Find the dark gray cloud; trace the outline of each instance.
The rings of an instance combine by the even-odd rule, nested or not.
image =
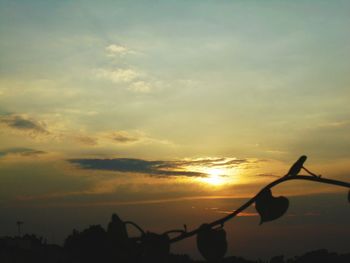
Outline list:
[[[37,121],[19,115],[11,114],[6,114],[8,115],[4,115],[0,116],[0,123],[4,124],[10,128],[23,131],[29,131],[39,133],[47,133],[47,131],[44,126],[44,125],[40,123]]]
[[[249,161],[242,159],[234,159],[218,158],[214,159],[210,158],[206,159],[191,160],[173,161],[151,161],[139,159],[125,158],[117,158],[115,159],[71,159],[68,161],[84,169],[99,170],[105,170],[123,172],[129,172],[147,174],[153,176],[176,176],[199,177],[204,177],[208,175],[202,172],[190,171],[185,167],[192,166],[215,167],[223,167],[227,168],[240,165]]]
[[[123,172],[130,172],[147,174],[155,176],[205,176],[205,173],[186,171],[177,170],[169,169],[164,169],[168,166],[166,161],[148,161],[140,159],[122,158],[116,159],[73,159],[69,160],[70,162],[78,165],[84,169],[101,170],[105,170]]]
[[[0,150],[0,157],[3,157],[9,155],[15,155],[28,156],[32,156],[46,153],[43,151],[27,148],[8,148],[10,149],[6,149]]]

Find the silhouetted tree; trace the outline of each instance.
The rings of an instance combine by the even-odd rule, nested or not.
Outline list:
[[[72,234],[68,236],[65,242],[64,246],[67,251],[72,259],[76,262],[86,263],[91,262],[108,262],[108,258],[110,258],[108,239],[107,234],[103,228],[99,225],[93,225],[81,232],[74,230]]]
[[[124,223],[119,217],[118,215],[114,213],[111,218],[111,220],[108,225],[107,232],[109,237],[113,243],[120,246],[121,245],[123,245],[128,242],[128,236],[125,224]]]
[[[270,263],[284,263],[284,257],[283,255],[279,255],[279,256],[272,257],[270,260]]]
[[[141,238],[141,257],[140,259],[142,263],[155,262],[167,262],[169,257],[170,249],[169,237],[165,234],[159,234],[148,232]]]

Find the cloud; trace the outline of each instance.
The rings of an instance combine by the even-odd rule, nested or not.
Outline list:
[[[155,138],[149,136],[143,132],[138,130],[125,131],[123,130],[117,130],[119,131],[114,131],[97,133],[96,135],[99,139],[99,141],[110,144],[112,142],[116,144],[131,145],[138,143],[136,144],[156,144],[169,145],[173,145],[173,143],[169,141]],[[107,141],[103,139],[107,139],[109,141]]]
[[[132,135],[129,133],[125,131],[118,131],[111,133],[109,136],[112,140],[117,142],[120,143],[131,143],[135,142],[140,141],[141,138],[137,136]]]
[[[97,138],[91,137],[92,136],[82,135],[77,135],[73,137],[75,141],[76,141],[81,144],[90,146],[94,146],[98,144],[98,142]]]
[[[46,152],[29,148],[10,148],[8,149],[0,150],[0,157],[4,157],[10,155],[31,156],[34,156],[42,154],[45,154]]]
[[[244,164],[249,163],[251,162],[245,159],[229,158],[199,158],[197,159],[188,159],[177,161],[165,162],[163,168],[187,167],[192,166],[199,166],[213,168],[231,168],[236,167],[241,164]]]
[[[137,70],[129,68],[103,68],[95,70],[94,74],[97,78],[101,79],[108,80],[115,83],[122,83],[127,84],[127,90],[138,93],[148,93],[152,91],[152,86],[149,79],[145,79],[145,74]],[[118,56],[121,57],[127,54],[135,54],[135,52],[126,47],[122,45],[114,44],[109,44],[105,49],[109,57],[114,57]]]
[[[108,55],[114,57],[112,56],[124,55],[132,52],[127,48],[125,46],[114,44],[112,44],[108,46],[104,49],[107,51]]]
[[[126,83],[130,82],[134,80],[140,76],[140,73],[139,73],[132,69],[123,69],[120,68],[112,70],[103,69],[99,69],[95,71],[95,74],[97,78],[104,79],[111,81],[115,83],[119,83],[126,82]]]
[[[261,173],[253,176],[257,176],[262,177],[273,178],[280,178],[281,176],[273,174],[265,173]]]
[[[186,170],[163,169],[164,165],[167,161],[149,161],[140,159],[122,158],[116,159],[74,159],[68,160],[72,163],[77,164],[83,169],[102,170],[116,171],[120,172],[149,174],[155,176],[190,176],[188,177],[197,176],[204,176],[204,174],[199,172],[185,171]]]
[[[139,159],[125,158],[118,158],[114,159],[70,159],[68,161],[79,166],[79,167],[84,169],[113,171],[129,173],[136,173],[147,174],[151,176],[157,176],[161,177],[166,176],[205,177],[209,175],[205,173],[189,168],[192,166],[213,167],[223,167],[228,168],[249,162],[249,161],[243,159],[225,158],[211,158],[192,160],[170,161],[151,161]]]
[[[110,81],[114,83],[119,83],[117,84],[123,83],[127,84],[127,89],[130,91],[138,93],[147,93],[151,92],[153,88],[149,81],[146,81],[142,79],[145,78],[145,74],[142,73],[133,69],[128,68],[124,69],[122,68],[118,68],[116,69],[98,69],[94,71],[94,75],[99,79],[102,79]]]
[[[236,216],[243,217],[254,217],[259,216],[259,214],[254,212],[241,212]],[[218,209],[214,212],[221,214],[224,214],[229,215],[227,214],[232,214],[235,210],[231,211],[233,210],[222,210]]]
[[[69,144],[73,143],[77,143],[81,145],[94,146],[98,144],[98,139],[96,135],[92,133],[91,135],[85,132],[79,131],[72,129],[67,129],[67,123],[60,120],[47,115],[45,121],[39,121],[32,118],[25,114],[0,114],[0,132],[3,127],[11,133],[13,133],[17,136],[23,136],[27,138],[33,139],[37,141],[50,141],[50,143],[55,143],[64,141]]]
[[[10,114],[6,115],[0,116],[0,124],[6,125],[8,127],[15,130],[31,132],[38,133],[49,133],[46,129],[44,124],[35,120],[22,116],[13,114]]]
[[[152,89],[151,85],[148,83],[144,81],[135,81],[130,85],[128,89],[135,92],[142,93],[149,93]]]

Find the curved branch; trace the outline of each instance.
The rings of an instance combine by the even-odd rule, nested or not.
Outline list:
[[[279,184],[287,181],[296,180],[307,180],[315,182],[333,185],[350,188],[350,183],[340,181],[331,179],[321,178],[321,177],[302,175],[290,176],[285,176],[272,182],[266,186],[257,194],[236,210],[230,214],[222,218],[208,224],[209,227],[213,227],[219,225],[223,225],[227,221],[233,218],[246,209],[255,202],[259,194],[265,190],[270,189],[275,186]],[[192,236],[196,234],[200,231],[198,227],[197,229],[182,234],[170,240],[170,244],[171,243],[177,242]]]
[[[131,221],[126,221],[125,220],[124,225],[128,225],[128,224],[133,226],[140,231],[141,235],[141,236],[145,235],[145,233],[143,229],[135,223]]]

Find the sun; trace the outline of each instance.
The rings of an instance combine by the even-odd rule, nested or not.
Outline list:
[[[209,175],[206,177],[200,178],[200,181],[208,184],[214,186],[220,186],[225,184],[226,182],[226,178],[224,177],[223,176],[225,172],[223,169],[213,168],[209,168],[205,170],[205,173]]]
[[[206,170],[206,173],[212,176],[219,176],[224,174],[224,171],[222,169],[214,168],[210,168]]]
[[[239,177],[237,176],[239,171],[237,167],[228,167],[216,165],[217,166],[201,166],[200,165],[196,166],[187,167],[188,171],[200,173],[202,175],[189,179],[198,183],[205,187],[215,188],[219,188],[230,185],[236,183]]]

